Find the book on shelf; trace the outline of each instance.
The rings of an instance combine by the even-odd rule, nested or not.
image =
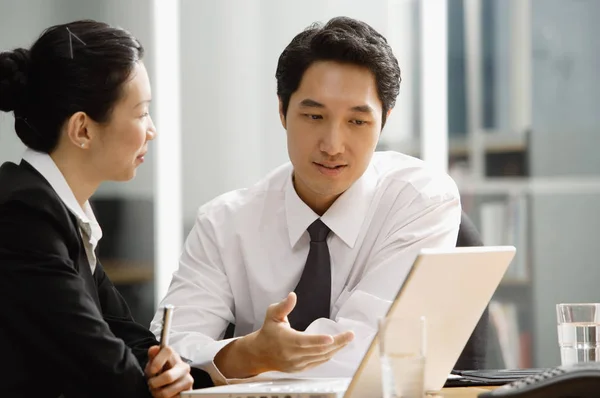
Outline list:
[[[532,366],[531,357],[531,336],[529,331],[522,329],[519,323],[518,311],[518,307],[516,303],[501,302],[496,300],[492,300],[489,305],[489,314],[491,326],[496,329],[499,342],[501,355],[506,369],[529,368]]]
[[[480,231],[483,243],[490,246],[501,245],[511,245],[515,246],[517,250],[515,256],[504,277],[504,282],[525,283],[529,282],[529,267],[527,261],[527,198],[519,195],[512,195],[503,200],[494,200],[480,204]]]

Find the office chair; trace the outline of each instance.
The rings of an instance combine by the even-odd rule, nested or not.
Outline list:
[[[496,358],[489,358],[487,354],[489,350],[496,353],[499,345],[499,341],[494,327],[489,327],[489,312],[487,306],[455,365],[454,370],[473,370],[486,369],[491,365],[492,368],[499,369],[505,367],[500,363],[502,359]],[[463,247],[484,246],[480,234],[466,213],[462,212],[456,247]]]

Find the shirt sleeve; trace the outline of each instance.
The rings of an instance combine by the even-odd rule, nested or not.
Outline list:
[[[20,344],[25,344],[37,354],[37,359],[58,376],[57,384],[64,386],[64,394],[71,396],[150,397],[144,374],[136,358],[123,340],[113,334],[69,257],[65,239],[68,229],[50,212],[16,202],[4,203],[0,209],[0,300],[5,304],[0,312],[0,321],[7,335]]]
[[[404,209],[391,217],[391,225],[383,242],[374,250],[365,273],[353,289],[342,293],[343,302],[333,320],[321,318],[316,320],[305,331],[312,334],[335,334],[350,330],[355,333],[355,339],[328,362],[294,376],[305,377],[317,376],[340,377],[352,377],[377,332],[377,321],[386,314],[402,283],[405,279],[420,250],[426,248],[448,248],[455,247],[460,222],[461,208],[458,195],[452,195],[439,200],[423,199],[417,200],[409,207],[413,209],[409,212]]]
[[[167,294],[159,305],[171,304],[176,307],[172,320],[171,328],[170,343],[182,357],[188,359],[191,365],[205,370],[211,377],[215,384],[222,384],[227,382],[214,363],[214,358],[219,351],[234,339],[220,340],[229,324],[235,322],[233,310],[234,300],[228,278],[224,270],[220,254],[216,244],[214,230],[208,220],[200,213],[195,225],[186,240],[177,271],[174,274]],[[160,333],[161,312],[157,311],[151,325],[151,330],[157,337]]]

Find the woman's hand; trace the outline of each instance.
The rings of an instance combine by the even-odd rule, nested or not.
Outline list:
[[[193,383],[193,379],[190,373],[190,367],[187,363],[183,362],[179,355],[169,346],[162,348],[158,346],[152,346],[148,351],[148,361],[145,370],[145,374],[148,380],[148,384],[153,397],[156,398],[167,398],[178,397],[181,392],[192,389]]]

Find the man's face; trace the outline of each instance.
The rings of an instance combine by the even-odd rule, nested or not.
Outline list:
[[[280,103],[280,116],[284,127],[287,131],[288,153],[294,168],[294,186],[299,196],[307,205],[320,214],[324,213],[338,197],[360,178],[368,166],[377,143],[382,125],[382,104],[378,96],[375,77],[367,68],[351,64],[346,64],[330,61],[320,61],[314,63],[305,71],[299,87],[291,96],[286,116],[284,115]]]

